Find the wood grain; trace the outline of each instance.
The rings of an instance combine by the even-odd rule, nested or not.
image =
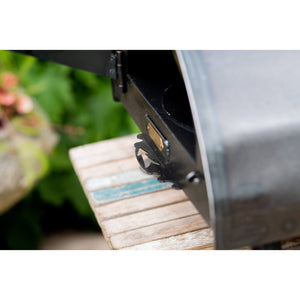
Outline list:
[[[108,243],[112,249],[182,249],[207,248],[212,246],[212,236],[204,220],[182,191],[174,190],[168,187],[159,189],[141,194],[105,203],[99,203],[94,200],[94,196],[105,190],[112,191],[117,187],[121,187],[129,183],[138,182],[148,177],[143,174],[139,175],[139,166],[134,155],[133,144],[137,141],[135,135],[119,138],[78,147],[70,150],[70,156],[75,169],[99,224]]]
[[[176,235],[198,230],[203,229],[208,227],[206,223],[203,218],[198,215],[194,215],[192,216],[186,217],[157,224],[150,226],[140,228],[111,236],[111,243],[114,249],[119,249],[152,241]]]
[[[102,223],[102,227],[103,229],[109,237],[115,234],[139,228],[145,227],[151,225],[168,221],[193,215],[198,214],[198,212],[194,206],[190,201],[186,201],[179,203],[175,204],[135,213],[121,217],[104,221]]]
[[[122,152],[122,150],[128,150],[128,149],[132,150],[134,144],[137,140],[136,135],[134,134],[132,135],[128,135],[128,136],[111,139],[85,145],[70,149],[70,155],[72,159],[77,161],[82,159],[84,160],[89,156],[95,156],[105,154],[112,152]]]
[[[85,186],[88,191],[95,191],[110,188],[116,187],[129,184],[132,183],[149,180],[149,178],[154,178],[156,177],[152,176],[147,175],[149,174],[143,173],[139,170],[127,170],[127,171],[117,174],[110,175],[105,177],[96,177],[88,179],[85,183]]]
[[[103,205],[111,202],[129,198],[136,197],[141,195],[148,194],[160,190],[164,190],[170,188],[171,183],[165,182],[160,182],[155,178],[150,177],[148,180],[138,181],[140,180],[119,186],[114,186],[90,192],[91,198],[96,205]]]
[[[126,250],[191,250],[196,248],[198,249],[202,249],[210,247],[213,245],[213,234],[210,228],[206,229],[200,230],[170,237],[137,245],[131,247],[123,248],[121,249]]]
[[[101,221],[139,212],[145,210],[147,210],[188,200],[187,196],[181,191],[170,189],[158,191],[152,193],[139,196],[114,202],[101,206],[101,208],[95,208],[96,213],[99,217]]]
[[[111,161],[106,163],[102,163],[99,165],[91,166],[88,168],[82,169],[79,174],[82,181],[84,182],[88,179],[91,178],[108,176],[120,173],[131,170],[138,170],[139,168],[135,156],[134,156],[127,158],[118,160],[117,164],[116,161]]]
[[[89,155],[85,157],[79,158],[81,159],[76,159],[77,168],[80,169],[89,167],[94,166],[98,164],[101,164],[113,161],[127,158],[132,157],[133,152],[133,148],[125,148],[125,149],[118,150],[120,149],[115,149],[109,152],[97,153],[93,155]]]

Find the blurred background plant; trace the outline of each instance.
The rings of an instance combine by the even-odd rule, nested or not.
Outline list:
[[[38,183],[24,199],[4,214],[0,215],[0,249],[36,249],[45,235],[55,231],[66,229],[95,230],[99,231],[99,228],[72,167],[68,154],[69,149],[76,146],[137,132],[138,129],[122,105],[113,101],[110,80],[106,78],[87,72],[48,62],[38,60],[32,57],[7,51],[0,51],[0,71],[15,75],[25,94],[34,99],[47,114],[55,130],[59,136],[59,142],[53,152],[49,157],[49,166],[47,175]]]
[[[20,86],[16,75],[10,72],[0,70],[0,168],[1,172],[0,189],[0,215],[5,212],[17,203],[20,199],[26,195],[39,180],[44,177],[48,170],[49,163],[47,158],[57,143],[57,134],[55,134],[47,117],[40,107],[27,95],[24,92]]]

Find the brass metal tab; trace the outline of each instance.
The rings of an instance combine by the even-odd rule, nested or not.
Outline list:
[[[164,149],[164,145],[162,137],[160,135],[153,126],[150,122],[147,125],[147,127],[148,133],[151,138],[160,151],[162,151]]]

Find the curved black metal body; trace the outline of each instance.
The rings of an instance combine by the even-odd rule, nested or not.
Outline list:
[[[204,167],[205,179],[209,195],[211,224],[215,230],[217,248],[225,249],[251,245],[260,245],[300,235],[299,217],[300,213],[300,155],[300,51],[185,51],[178,54],[188,92]]]

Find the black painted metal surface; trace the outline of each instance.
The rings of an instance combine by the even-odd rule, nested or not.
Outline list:
[[[80,69],[101,75],[110,77],[109,71],[111,51],[109,50],[53,50],[13,50],[16,52],[33,56],[43,60],[54,62],[66,65],[75,68]]]

